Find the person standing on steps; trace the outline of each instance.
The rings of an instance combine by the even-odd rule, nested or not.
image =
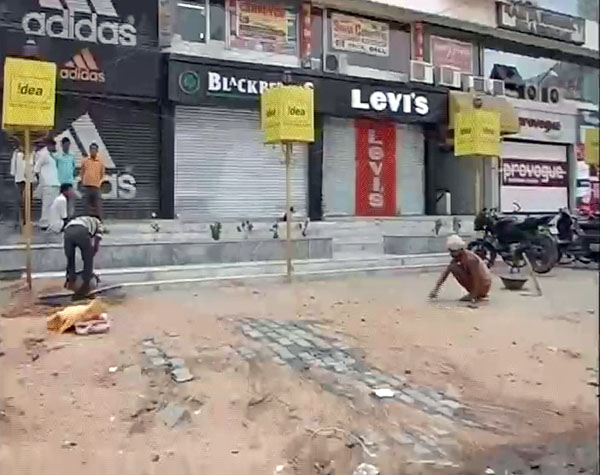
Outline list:
[[[50,217],[49,230],[57,234],[61,234],[72,215],[69,215],[68,208],[68,204],[73,198],[73,186],[68,183],[60,185],[60,194],[54,201],[50,209]]]
[[[450,263],[439,278],[434,288],[428,296],[432,299],[437,298],[440,289],[450,274],[454,276],[459,284],[468,292],[460,301],[474,303],[487,298],[491,287],[491,274],[487,266],[480,257],[465,248],[465,242],[457,235],[452,235],[447,240],[447,247],[452,258]]]
[[[10,169],[10,174],[14,179],[16,190],[15,189],[17,200],[17,215],[16,226],[24,227],[25,221],[25,201],[26,173],[27,161],[22,147],[18,139],[14,138],[15,148],[11,156]],[[28,159],[33,171],[33,153],[28,157]],[[31,198],[33,196],[33,184],[30,191]]]
[[[69,138],[65,137],[61,140],[61,150],[54,155],[56,161],[60,185],[71,185],[72,188],[74,184],[74,178],[76,177],[75,164],[75,158],[74,154],[70,152],[71,143]],[[70,193],[67,195],[67,211],[69,217],[73,217],[75,213],[75,198],[74,193]]]
[[[102,217],[102,204],[101,187],[105,172],[105,168],[98,153],[98,146],[95,142],[90,145],[90,155],[82,162],[80,172],[81,182],[84,188],[84,192],[87,214]]]
[[[59,194],[60,183],[59,183],[57,167],[53,156],[56,151],[56,144],[53,138],[48,138],[44,140],[45,148],[40,149],[37,153],[34,171],[38,177],[39,186],[41,187],[42,212],[39,225],[42,230],[48,230],[50,215],[50,209],[55,199]]]
[[[90,283],[93,276],[94,262],[94,258],[98,251],[101,240],[105,232],[102,221],[98,216],[91,215],[89,216],[82,216],[71,219],[64,227],[64,250],[67,261],[66,276],[66,283],[65,285],[68,289],[75,290],[77,295],[82,296],[86,296],[91,289]],[[76,284],[75,259],[76,249],[80,250],[83,263],[83,285],[77,289],[73,289]]]

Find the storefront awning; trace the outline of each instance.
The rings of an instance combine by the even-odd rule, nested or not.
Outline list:
[[[453,130],[455,127],[456,114],[459,112],[470,112],[474,110],[473,101],[478,96],[482,101],[482,105],[481,110],[490,111],[495,111],[500,113],[500,123],[502,135],[519,133],[520,129],[518,115],[512,104],[504,97],[481,95],[476,95],[473,93],[452,91],[450,94],[449,117],[449,129]]]

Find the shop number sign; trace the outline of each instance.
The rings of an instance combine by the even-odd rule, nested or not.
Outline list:
[[[4,82],[2,120],[2,129],[50,129],[54,127],[55,113],[56,80],[57,70],[56,65],[53,63],[9,57],[5,60],[4,73]]]
[[[390,34],[388,24],[351,16],[339,14],[332,14],[332,44],[333,48],[339,51],[346,51],[384,57],[389,56],[390,44]]]
[[[496,112],[477,110],[471,112],[457,113],[455,133],[455,156],[463,156],[467,155],[482,156],[500,156],[500,114]]]
[[[298,86],[280,86],[265,91],[261,96],[261,119],[265,134],[265,144],[292,142],[314,142],[314,89]]]

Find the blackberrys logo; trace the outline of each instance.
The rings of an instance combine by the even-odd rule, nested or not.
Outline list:
[[[60,10],[63,14],[51,14],[44,12],[30,12],[23,17],[22,26],[25,34],[82,41],[94,43],[129,46],[135,46],[137,42],[137,31],[135,27],[133,18],[129,18],[124,22],[118,15],[111,0],[39,0],[40,7],[45,9]]]
[[[60,77],[65,80],[82,81],[101,83],[106,81],[104,73],[99,68],[91,52],[87,48],[82,50],[74,56],[72,60],[67,62],[64,67],[60,69]]]

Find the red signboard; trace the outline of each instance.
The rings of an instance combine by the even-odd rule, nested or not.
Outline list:
[[[464,72],[472,73],[473,69],[473,49],[472,44],[451,39],[435,36],[431,36],[431,53],[432,63],[436,66],[452,67]]]
[[[365,120],[355,120],[356,132],[356,215],[361,216],[396,216],[396,131],[394,123]]]

